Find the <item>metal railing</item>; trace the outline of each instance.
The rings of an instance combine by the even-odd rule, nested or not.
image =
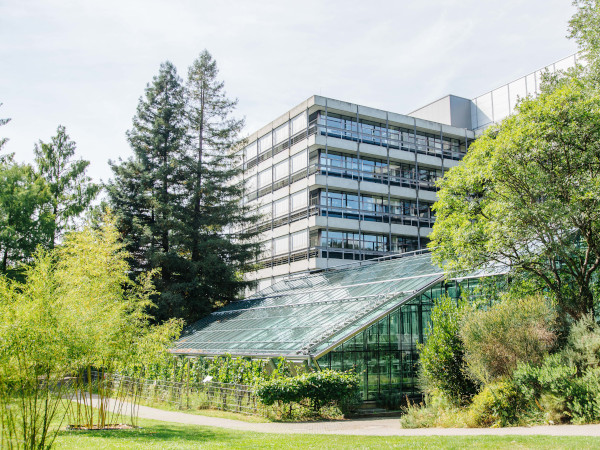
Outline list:
[[[253,386],[209,381],[203,383],[193,382],[177,382],[161,380],[154,380],[131,377],[118,374],[107,374],[94,372],[95,380],[102,379],[103,383],[109,384],[114,392],[128,392],[135,397],[134,402],[151,405],[158,403],[165,403],[177,406],[181,409],[215,409],[251,415],[258,415],[264,407],[259,401],[253,390]]]

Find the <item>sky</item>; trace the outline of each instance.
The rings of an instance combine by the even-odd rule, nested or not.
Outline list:
[[[215,57],[228,95],[239,100],[236,117],[246,117],[245,135],[257,130],[312,95],[317,94],[399,113],[408,113],[450,93],[470,99],[576,52],[575,42],[566,39],[568,21],[574,11],[570,0],[435,0],[406,1],[354,0],[303,1],[155,0],[0,0],[0,111],[0,118],[12,118],[0,131],[0,136],[9,138],[5,151],[15,153],[17,161],[32,162],[34,143],[51,138],[61,124],[77,144],[77,155],[91,162],[88,172],[95,181],[107,181],[111,176],[108,160],[128,159],[132,154],[125,137],[147,83],[158,73],[160,63],[169,60],[175,64],[181,77],[204,48]]]

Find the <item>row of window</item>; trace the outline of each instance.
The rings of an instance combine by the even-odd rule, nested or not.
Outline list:
[[[407,200],[364,194],[359,195],[353,193],[333,191],[329,191],[321,189],[311,192],[310,204],[327,208],[332,211],[338,209],[371,213],[389,214],[409,216],[423,218],[436,218],[432,209],[432,204],[421,201],[417,204],[417,200]]]
[[[322,150],[311,153],[309,162],[306,149],[305,150],[254,175],[247,177],[245,181],[249,201],[288,185],[290,176],[295,181],[317,171],[316,164],[318,160],[320,164],[320,169],[323,174],[387,184],[389,178],[390,184],[414,188],[418,186],[423,189],[436,191],[435,181],[441,177],[441,169],[419,167],[418,171],[415,165],[395,162],[388,163],[382,160],[370,158],[358,158],[354,156],[335,152],[326,152]],[[307,171],[306,167],[310,162],[311,169]]]
[[[376,122],[358,119],[354,117],[330,113],[326,114],[320,110],[318,117],[318,124],[322,127],[321,134],[381,146],[388,146],[392,148],[400,148],[429,154],[442,155],[454,159],[461,159],[466,152],[466,141],[441,135],[440,133],[429,133],[394,126]]]
[[[275,146],[287,141],[290,137],[306,131],[308,125],[306,112],[303,112],[262,137],[246,146],[244,150],[244,158],[246,162],[250,161],[257,157],[257,156],[266,152]]]
[[[335,191],[329,191],[322,189],[311,191],[309,200],[307,190],[305,189],[293,194],[263,205],[257,210],[263,219],[258,227],[261,232],[303,219],[311,215],[317,215],[380,222],[387,222],[403,224],[412,226],[431,227],[435,221],[435,217],[431,203],[421,202],[417,205],[416,200],[407,200],[370,195],[359,195],[351,193]],[[310,202],[310,211],[306,210]]]
[[[389,235],[368,234],[356,232],[322,230],[320,239],[321,247],[325,247],[331,249],[346,249],[379,252],[395,252],[400,253],[418,250],[418,242],[417,238]]]
[[[393,126],[378,122],[361,119],[354,117],[319,111],[308,117],[305,111],[246,146],[243,151],[245,167],[254,165],[261,155],[278,153],[273,150],[283,145],[287,148],[290,140],[295,141],[293,137],[305,138],[310,127],[314,133],[315,122],[321,130],[322,134],[335,137],[395,148],[400,148],[425,153],[441,154],[454,159],[460,159],[466,152],[466,141],[460,139],[443,136],[438,133],[430,133]]]
[[[375,252],[392,252],[401,253],[418,250],[418,238],[408,237],[343,231],[323,230],[317,230],[310,232],[303,230],[298,232],[272,239],[266,242],[261,259],[268,258],[304,250],[311,248],[320,247],[330,249],[342,249]]]
[[[435,182],[442,177],[442,170],[424,167],[417,168],[415,164],[410,164],[390,161],[389,163],[381,159],[358,157],[347,154],[335,152],[326,152],[321,149],[319,161],[321,165],[321,170],[329,175],[353,178],[359,178],[362,180],[383,183],[387,183],[388,179],[394,184],[398,184],[402,181],[408,181],[415,180],[423,183],[413,183],[421,185],[420,187],[435,189]]]

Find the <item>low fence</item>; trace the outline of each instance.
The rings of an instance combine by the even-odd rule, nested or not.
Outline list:
[[[94,372],[93,376],[95,380],[100,381],[104,384],[110,384],[112,392],[125,392],[137,403],[146,403],[150,404],[160,402],[178,406],[181,409],[216,409],[252,415],[259,415],[264,408],[253,391],[253,386],[208,381],[204,383],[190,383],[143,379],[113,374]]]

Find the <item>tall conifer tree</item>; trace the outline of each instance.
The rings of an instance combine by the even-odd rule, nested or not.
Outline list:
[[[175,317],[184,318],[188,323],[197,320],[217,306],[233,299],[248,285],[243,279],[243,273],[251,268],[259,248],[257,244],[251,242],[253,233],[232,234],[231,230],[246,227],[256,220],[240,202],[243,192],[241,184],[233,181],[241,169],[235,165],[234,148],[243,122],[229,117],[237,102],[228,100],[223,91],[223,83],[217,80],[217,65],[206,50],[191,67],[186,91],[171,63],[162,64],[159,74],[147,88],[145,96],[140,101],[132,130],[127,134],[135,156],[127,161],[111,165],[115,175],[108,188],[111,203],[119,220],[119,227],[128,244],[136,271],[161,269],[156,286],[161,295],[154,301],[158,308],[150,312],[160,321]]]
[[[179,227],[175,217],[181,204],[183,182],[181,164],[185,156],[185,143],[186,139],[184,91],[182,82],[173,64],[168,62],[161,64],[159,73],[146,88],[144,97],[140,98],[132,129],[128,131],[127,137],[134,154],[133,158],[116,164],[111,162],[114,178],[107,187],[111,204],[117,216],[119,228],[123,235],[132,256],[132,268],[137,272],[159,268],[160,274],[155,285],[161,294],[157,301],[158,311],[152,311],[159,319],[181,316],[183,307],[180,296],[173,292],[173,281],[181,271],[181,265],[185,262],[176,245],[176,237]]]
[[[227,98],[224,89],[224,83],[218,79],[217,63],[205,49],[189,68],[187,86],[187,109],[191,144],[186,166],[186,204],[185,213],[182,217],[182,239],[190,254],[189,290],[192,295],[205,301],[190,304],[189,319],[196,319],[209,312],[212,307],[221,305],[234,298],[247,285],[241,275],[250,270],[259,249],[258,245],[252,242],[253,233],[233,231],[247,229],[258,219],[240,201],[243,195],[243,186],[234,180],[242,173],[235,152],[243,122],[231,116],[238,102]]]
[[[51,211],[54,217],[54,226],[51,233],[49,244],[52,249],[65,232],[74,225],[73,221],[83,213],[90,205],[97,195],[100,187],[92,182],[90,177],[86,175],[86,170],[90,163],[84,159],[73,160],[76,148],[76,143],[70,139],[64,126],[58,126],[56,135],[51,138],[50,142],[45,143],[40,140],[34,147],[35,160],[38,173],[46,182],[50,191],[50,197]]]

